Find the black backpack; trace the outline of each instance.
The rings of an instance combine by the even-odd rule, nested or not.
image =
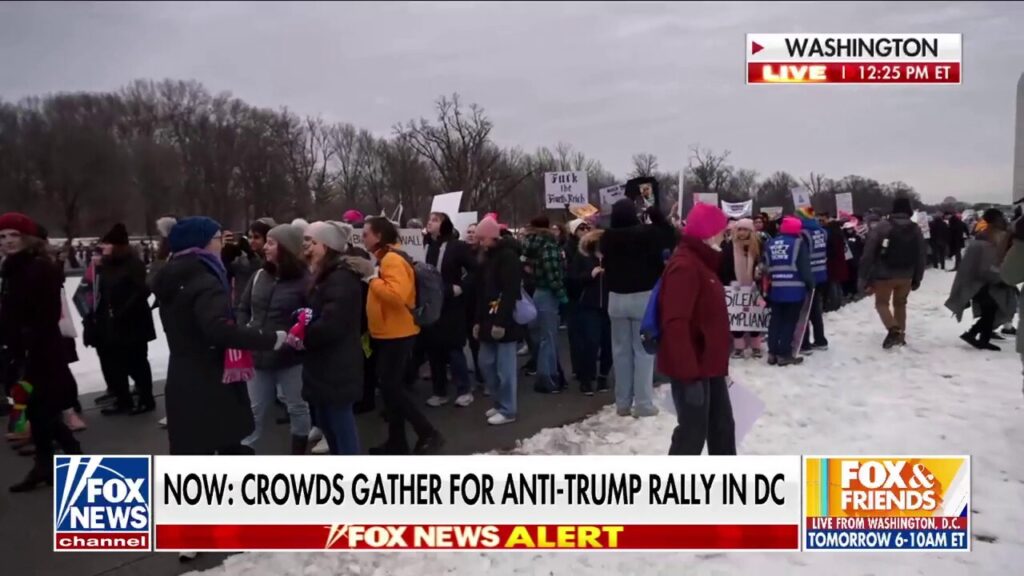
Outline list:
[[[912,222],[904,224],[892,222],[891,229],[883,241],[882,254],[882,261],[891,268],[912,268],[916,265],[918,258],[918,236],[920,232],[918,225]]]

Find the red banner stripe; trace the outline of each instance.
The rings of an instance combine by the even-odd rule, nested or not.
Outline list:
[[[614,548],[634,550],[741,549],[795,550],[799,548],[799,525],[786,525],[359,525],[350,529],[330,547],[335,550],[468,549],[606,549],[612,547],[611,536],[606,532],[580,546],[587,532],[622,529],[615,536]],[[155,530],[156,550],[325,550],[333,527],[327,525],[156,525]],[[497,537],[496,544],[458,542],[456,536],[450,535],[450,542],[417,538],[416,534],[428,534],[436,538],[439,532],[447,530],[471,530],[475,528],[491,530]],[[380,537],[389,530],[402,532],[403,542],[372,545],[371,529]],[[514,534],[519,536],[519,545],[507,545]],[[363,535],[350,542],[347,538],[361,531]],[[533,545],[522,542],[525,533]]]

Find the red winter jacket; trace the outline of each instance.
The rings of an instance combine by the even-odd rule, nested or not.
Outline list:
[[[677,381],[689,381],[727,375],[730,351],[730,323],[726,306],[724,289],[717,275],[721,255],[701,241],[684,235],[664,271],[660,293],[660,310],[661,336],[657,358],[658,371]]]

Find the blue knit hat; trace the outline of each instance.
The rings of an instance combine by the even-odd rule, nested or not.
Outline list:
[[[170,250],[175,253],[192,248],[205,248],[221,228],[220,224],[211,218],[201,217],[190,217],[179,220],[172,228],[167,239]]]

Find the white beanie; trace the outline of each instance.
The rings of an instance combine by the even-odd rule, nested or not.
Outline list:
[[[292,221],[291,225],[296,226],[305,231],[310,225],[310,223],[304,219],[300,218],[297,218]]]
[[[159,234],[164,238],[168,237],[171,230],[177,222],[177,221],[174,217],[166,216],[158,219],[157,218],[156,225]]]
[[[334,221],[318,221],[308,225],[305,231],[305,235],[325,245],[339,253],[343,253],[347,251],[349,246],[351,236],[354,229],[351,225],[345,223]]]

